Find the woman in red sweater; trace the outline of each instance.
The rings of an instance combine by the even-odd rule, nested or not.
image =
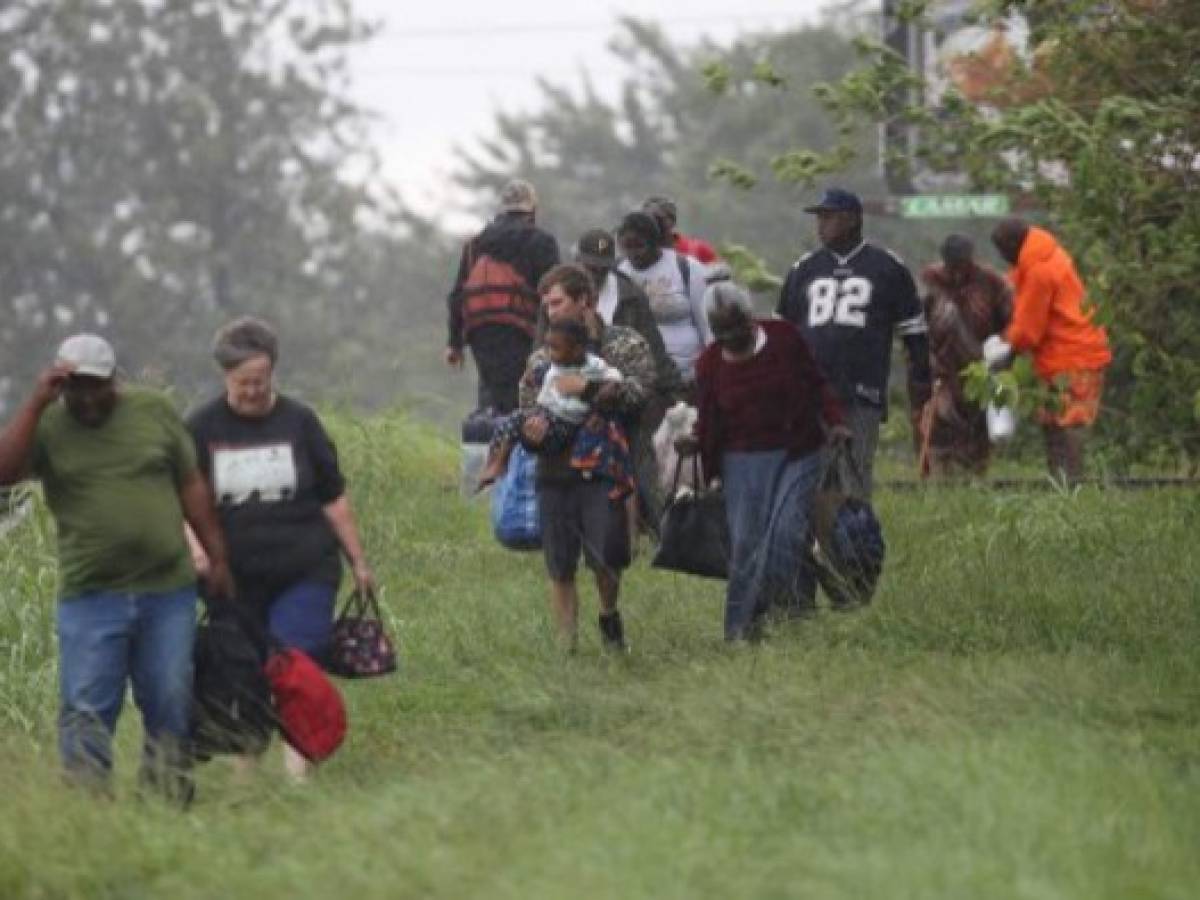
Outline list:
[[[723,481],[731,543],[731,554],[725,613],[725,639],[736,640],[755,636],[763,615],[774,606],[788,618],[809,612],[814,608],[816,582],[810,547],[812,501],[821,473],[821,450],[827,438],[832,441],[849,441],[841,407],[799,331],[786,320],[755,320],[749,295],[729,281],[713,285],[706,298],[706,311],[715,341],[700,355],[696,368],[699,404],[697,439],[706,479]]]

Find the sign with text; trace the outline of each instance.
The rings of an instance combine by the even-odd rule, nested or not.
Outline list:
[[[898,198],[902,218],[922,219],[967,218],[1001,218],[1009,215],[1011,210],[1009,198],[1004,194],[950,195],[927,194],[902,197]]]

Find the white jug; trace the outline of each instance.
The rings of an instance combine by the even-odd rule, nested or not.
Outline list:
[[[989,439],[994,445],[1008,442],[1014,437],[1016,430],[1016,417],[1011,407],[1005,406],[998,406],[993,403],[989,403],[986,409],[986,420]]]

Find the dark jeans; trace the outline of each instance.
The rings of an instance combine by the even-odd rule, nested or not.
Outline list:
[[[500,413],[508,413],[518,407],[519,384],[532,348],[532,338],[518,328],[504,325],[491,325],[475,329],[470,333],[469,344],[479,376],[479,383],[477,399],[479,409],[491,408]]]
[[[57,632],[60,648],[60,695],[59,742],[61,758],[69,777],[104,785],[112,768],[112,739],[128,682],[132,683],[134,701],[142,713],[145,735],[141,774],[142,782],[184,801],[191,792],[186,749],[189,736],[197,594],[193,586],[170,592],[149,594],[98,592],[60,599],[57,610]]]
[[[846,477],[852,494],[862,500],[870,501],[873,489],[873,471],[883,410],[866,403],[854,402],[845,407],[846,415],[846,423],[852,434],[850,452],[856,466],[843,473]]]
[[[821,475],[821,452],[790,460],[785,450],[723,453],[722,472],[731,546],[724,624],[726,640],[737,640],[752,637],[762,617],[773,609],[785,618],[810,614],[815,605],[816,571],[810,549],[813,498]]]

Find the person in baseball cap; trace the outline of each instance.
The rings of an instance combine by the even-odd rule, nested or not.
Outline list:
[[[856,213],[861,216],[863,211],[863,207],[860,198],[851,191],[836,187],[827,189],[819,202],[804,209],[806,213],[815,214],[833,212],[843,212]]]
[[[907,358],[910,415],[916,425],[931,390],[929,347],[924,310],[912,273],[896,254],[864,239],[864,205],[855,192],[831,185],[816,203],[803,208],[814,216],[820,247],[802,255],[789,270],[776,307],[776,314],[794,324],[802,331],[832,387],[836,390],[854,434],[850,452],[855,464],[848,470],[850,493],[863,500],[871,498],[874,459],[880,426],[887,416],[893,337],[901,337]]]
[[[615,240],[611,233],[602,228],[591,228],[584,232],[577,241],[574,257],[575,261],[586,266],[598,269],[610,270],[616,266]]]
[[[100,336],[88,333],[82,333],[70,337],[63,341],[56,354],[56,363],[70,367],[72,375],[106,379],[112,378],[116,368],[115,352],[109,342]]]
[[[28,478],[39,479],[57,531],[59,586],[55,616],[59,651],[59,752],[68,781],[108,792],[114,760],[112,739],[129,683],[145,729],[140,784],[186,806],[194,790],[189,772],[190,723],[198,581],[183,531],[187,523],[211,561],[206,583],[213,600],[232,600],[235,588],[211,492],[198,466],[195,443],[169,398],[158,391],[117,385],[115,352],[107,341],[94,334],[78,334],[64,341],[24,402],[0,432],[0,487]]]
[[[622,286],[614,280],[613,272],[616,267],[616,242],[614,236],[604,228],[591,228],[584,232],[577,241],[573,255],[575,262],[584,267],[594,282],[598,295],[601,299],[600,308],[601,317],[609,324],[613,323],[619,297],[622,293]]]
[[[847,254],[863,242],[863,208],[860,198],[851,191],[837,187],[829,187],[817,203],[804,208],[805,212],[817,216],[816,227],[818,238],[823,245],[834,253]]]
[[[99,427],[108,419],[117,404],[116,365],[115,352],[107,340],[95,334],[81,333],[65,339],[57,350],[55,366],[63,370],[62,395],[67,409],[78,422],[89,427]]]

